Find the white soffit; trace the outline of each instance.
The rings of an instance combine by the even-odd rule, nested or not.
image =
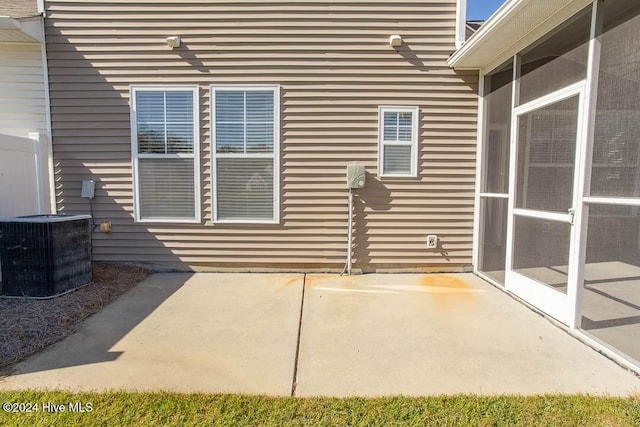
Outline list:
[[[32,43],[41,41],[40,35],[41,31],[39,28],[39,18],[22,20],[17,20],[7,16],[0,16],[0,42],[11,43]]]
[[[507,0],[480,28],[469,40],[449,58],[448,65],[456,69],[481,69],[485,73],[500,65],[526,47],[594,1],[592,0]]]

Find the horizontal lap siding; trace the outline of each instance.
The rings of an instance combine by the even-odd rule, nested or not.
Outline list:
[[[459,269],[471,263],[477,96],[477,78],[471,73],[459,74],[446,67],[446,59],[454,49],[455,1],[240,2],[204,1],[174,2],[156,1],[48,1],[46,25],[59,210],[70,213],[88,212],[87,200],[79,198],[82,178],[98,181],[94,209],[97,220],[110,220],[114,232],[95,236],[94,258],[107,261],[178,262],[187,265],[261,268],[338,267],[344,262],[346,250],[347,193],[345,186],[345,165],[356,160],[367,166],[367,187],[356,192],[354,213],[355,267],[366,270],[391,267]],[[281,223],[276,225],[212,224],[210,84],[281,84]],[[203,224],[136,224],[133,220],[129,94],[129,84],[199,84]],[[378,109],[379,105],[420,106],[419,174],[417,178],[377,178]],[[443,245],[436,251],[425,249],[425,234],[439,234]],[[388,45],[389,34],[402,34],[405,44],[398,52]],[[170,50],[164,39],[174,34],[182,37],[182,48]]]
[[[33,43],[21,43],[11,44],[0,43],[0,133],[23,137],[27,137],[30,132],[39,132],[45,135],[47,130],[46,119],[46,106],[44,87],[44,77],[41,48],[40,44]]]

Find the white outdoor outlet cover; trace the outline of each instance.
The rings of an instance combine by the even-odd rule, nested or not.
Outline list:
[[[432,249],[437,248],[437,244],[438,240],[437,235],[427,235],[427,248]]]

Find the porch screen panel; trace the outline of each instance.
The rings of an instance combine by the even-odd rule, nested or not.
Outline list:
[[[509,170],[511,116],[512,110],[513,66],[511,60],[486,78],[485,82],[484,109],[485,122],[484,123],[481,161],[480,202],[478,256],[478,270],[490,277],[499,284],[504,284],[505,276],[506,252],[506,243]]]
[[[588,43],[590,35],[591,15],[591,6],[587,6],[583,11],[567,22],[557,31],[553,32],[545,39],[522,54],[522,63],[520,85],[519,105],[523,104],[582,80],[586,79],[588,48]]]
[[[490,92],[484,97],[486,122],[484,133],[483,150],[483,168],[481,186],[481,193],[500,193],[504,194],[508,193],[509,170],[509,148],[511,117],[512,81],[513,67],[508,65],[505,69],[487,77],[487,84]]]
[[[605,32],[601,38],[602,42],[596,111],[592,174],[590,195],[602,197],[640,197],[640,6],[639,2],[615,2],[605,4]]]
[[[601,198],[597,203],[587,203],[588,223],[586,241],[586,255],[582,299],[581,327],[595,337],[636,360],[640,359],[640,68],[640,1],[607,0],[603,3],[604,15],[600,57],[590,192],[589,196]]]
[[[561,292],[566,293],[567,287],[567,273],[569,253],[569,240],[571,229],[571,224],[550,221],[534,218],[516,216],[514,226],[513,270],[549,286]]]
[[[590,205],[589,215],[585,272],[583,297],[582,328],[637,360],[640,360],[640,207],[630,206]]]
[[[516,207],[521,208],[566,213],[572,206],[572,202],[578,114],[578,95],[520,116],[518,124],[518,167]]]
[[[508,199],[504,198],[487,197],[481,199],[480,226],[480,247],[479,270],[494,279],[499,283],[504,284],[506,257],[507,210],[508,204]]]

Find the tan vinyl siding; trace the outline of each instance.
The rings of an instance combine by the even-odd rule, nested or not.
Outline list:
[[[82,178],[98,181],[94,208],[97,221],[108,220],[114,225],[111,235],[97,234],[94,240],[95,260],[159,263],[179,263],[183,266],[256,269],[341,268],[346,256],[347,211],[346,164],[357,161],[367,165],[367,187],[356,192],[354,221],[354,269],[370,270],[392,268],[459,270],[470,266],[474,197],[477,84],[477,74],[455,72],[447,67],[446,60],[454,50],[455,0],[314,2],[302,1],[203,1],[47,1],[46,27],[59,210],[70,213],[88,212],[88,203],[79,197]],[[281,89],[280,224],[212,224],[212,202],[210,100],[210,84],[279,84]],[[133,218],[129,85],[199,84],[202,224],[135,224]],[[420,112],[418,178],[377,178],[378,105],[417,106]],[[425,249],[426,234],[437,234],[443,243],[437,251]],[[387,44],[390,34],[401,34],[405,42],[398,52]],[[182,47],[172,50],[166,46],[165,37],[181,35]]]

